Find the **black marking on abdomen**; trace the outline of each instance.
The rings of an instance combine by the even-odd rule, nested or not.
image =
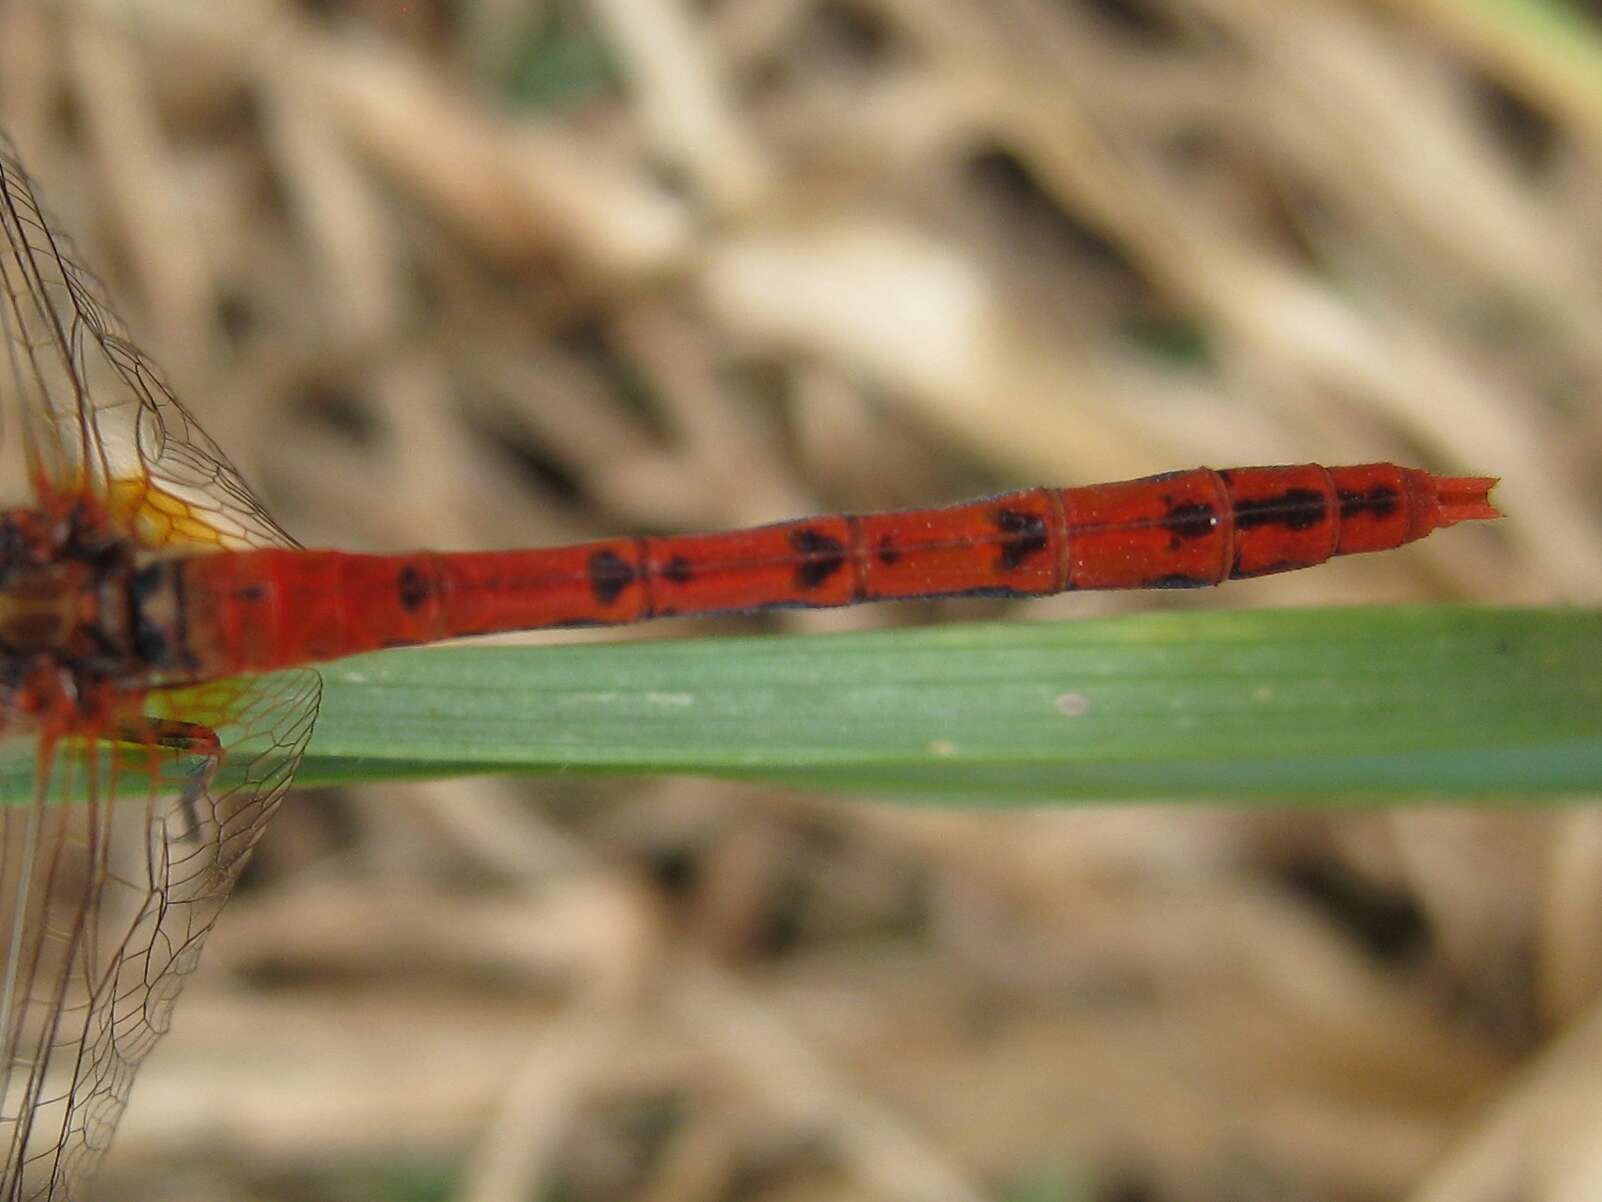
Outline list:
[[[1207,579],[1195,577],[1184,573],[1172,573],[1153,578],[1143,583],[1142,587],[1153,589],[1190,589],[1208,587],[1215,583]]]
[[[1397,490],[1389,485],[1375,484],[1366,491],[1341,490],[1338,494],[1341,517],[1346,518],[1367,514],[1380,521],[1395,514],[1399,501]]]
[[[676,555],[671,557],[661,569],[659,574],[670,582],[683,585],[688,583],[694,578],[694,568],[689,559],[681,555]]]
[[[1004,571],[1015,571],[1021,568],[1028,559],[1046,550],[1048,543],[1047,525],[1043,516],[1028,511],[1000,509],[993,514],[997,525],[1006,537],[1001,541],[999,563]]]
[[[609,548],[593,552],[588,561],[588,577],[593,597],[602,605],[611,605],[624,590],[636,581],[635,567]]]
[[[844,547],[838,539],[810,527],[803,527],[790,531],[788,538],[793,549],[805,558],[796,567],[796,582],[799,588],[810,591],[821,586],[845,565]]]
[[[1279,495],[1252,499],[1238,499],[1234,501],[1234,521],[1237,530],[1247,530],[1270,525],[1279,525],[1293,531],[1309,529],[1326,521],[1328,516],[1327,496],[1322,492],[1310,489],[1292,488]]]
[[[877,557],[884,566],[892,566],[900,560],[902,553],[895,545],[893,536],[889,533],[885,533],[880,537],[877,548]]]
[[[986,585],[955,591],[939,591],[895,598],[898,600],[907,600],[928,599],[932,600],[953,599],[1009,599],[1032,598],[1040,595],[1030,590],[1023,590],[1002,586]]]
[[[1196,540],[1208,536],[1218,526],[1218,514],[1211,504],[1203,502],[1193,502],[1177,505],[1170,504],[1163,524],[1171,536],[1171,549],[1178,550],[1183,542]]]
[[[397,595],[401,605],[408,613],[415,613],[429,600],[434,591],[433,584],[428,575],[413,564],[407,564],[399,571],[396,582]]]

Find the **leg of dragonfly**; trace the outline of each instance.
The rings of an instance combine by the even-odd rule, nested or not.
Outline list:
[[[144,765],[154,785],[160,778],[163,752],[174,752],[193,760],[178,791],[178,806],[187,821],[181,837],[194,838],[200,834],[203,821],[198,802],[205,794],[221,762],[222,752],[220,741],[215,731],[208,726],[176,719],[140,716],[120,723],[116,735],[116,742],[142,749]]]

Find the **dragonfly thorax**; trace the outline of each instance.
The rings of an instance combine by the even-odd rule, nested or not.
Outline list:
[[[133,545],[80,515],[57,516],[33,509],[0,515],[0,685],[17,690],[42,677],[60,677],[64,692],[86,698],[97,683],[138,666],[137,626],[132,597],[139,570]]]
[[[94,620],[94,577],[82,564],[64,563],[37,567],[27,567],[10,573],[0,589],[0,646],[7,654],[27,658],[43,653],[65,652],[81,639],[77,637],[86,619]]]

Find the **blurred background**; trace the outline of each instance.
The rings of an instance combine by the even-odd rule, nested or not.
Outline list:
[[[286,527],[307,543],[362,549],[512,546],[929,503],[1025,484],[1075,485],[1194,465],[1395,460],[1453,474],[1500,474],[1505,521],[1380,556],[1198,595],[1084,596],[664,624],[607,638],[849,628],[975,618],[1066,619],[1141,609],[1414,601],[1597,602],[1602,583],[1602,24],[1554,0],[0,0],[0,114],[55,214],[184,398]],[[97,1198],[287,1202],[602,1200],[1145,1202],[1575,1199],[1602,1197],[1602,818],[1589,809],[1308,813],[1187,805],[967,815],[689,780],[613,781],[463,781],[294,796],[278,817],[137,1085]]]

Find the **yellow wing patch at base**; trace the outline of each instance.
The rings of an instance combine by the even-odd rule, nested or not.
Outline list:
[[[209,521],[197,507],[181,497],[157,487],[147,477],[113,480],[107,491],[107,502],[112,518],[131,533],[138,542],[147,546],[165,546],[174,544],[218,550],[249,545],[244,540],[229,536]]]

